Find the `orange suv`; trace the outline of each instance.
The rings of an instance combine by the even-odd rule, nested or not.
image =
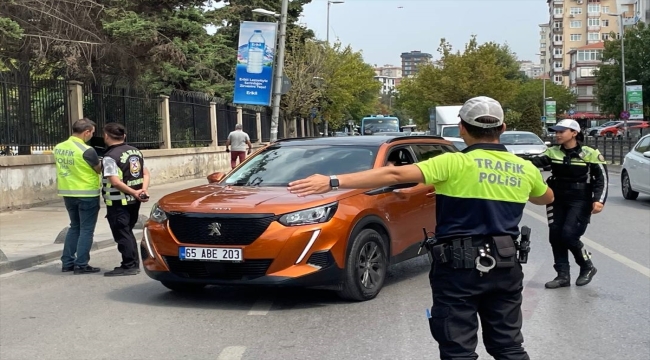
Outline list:
[[[210,175],[208,184],[168,194],[155,204],[145,226],[141,248],[142,263],[147,275],[172,290],[183,291],[196,290],[212,284],[317,286],[337,291],[342,298],[359,301],[375,298],[384,284],[388,266],[417,256],[420,244],[424,237],[423,228],[433,232],[436,221],[435,187],[421,184],[405,184],[375,189],[338,190],[322,195],[299,197],[286,191],[288,182],[318,173],[326,175],[350,173],[388,165],[400,166],[417,162],[448,152],[458,152],[451,142],[435,136],[357,136],[281,140],[259,150],[228,174],[218,173]]]

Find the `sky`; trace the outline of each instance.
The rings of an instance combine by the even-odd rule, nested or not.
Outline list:
[[[341,4],[331,4],[330,9],[330,42],[338,40],[345,45],[349,44],[356,50],[361,50],[367,63],[380,66],[388,64],[401,66],[400,53],[416,50],[432,54],[434,60],[439,58],[438,49],[441,38],[445,38],[456,49],[463,49],[472,34],[476,34],[479,43],[491,41],[508,44],[520,60],[538,61],[540,31],[539,24],[548,22],[548,8],[545,0],[348,0]],[[318,38],[326,39],[327,19],[327,0],[313,0],[304,9],[300,22],[312,29]]]

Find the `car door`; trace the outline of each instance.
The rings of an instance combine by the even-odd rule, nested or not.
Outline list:
[[[650,158],[643,157],[643,153],[650,150],[650,136],[647,136],[639,141],[628,157],[629,161],[629,165],[627,169],[632,189],[646,193],[650,192]]]
[[[378,205],[388,223],[392,241],[391,251],[391,255],[394,256],[402,253],[415,243],[419,243],[423,239],[422,227],[417,224],[422,224],[426,217],[423,213],[423,209],[427,200],[428,187],[422,184],[417,184],[412,186],[395,189],[378,197]],[[417,159],[410,145],[395,145],[386,152],[386,157],[384,161],[385,166],[402,166],[416,163]],[[388,161],[394,162],[394,165],[389,165]]]
[[[436,209],[436,193],[434,185],[424,185],[426,188],[426,197],[422,213],[427,215],[422,218],[423,224],[421,227],[426,227],[427,231],[435,231],[436,219],[435,221]],[[413,148],[416,154],[418,162],[422,162],[448,152],[457,152],[457,149],[452,146],[437,144],[417,144],[413,146]]]

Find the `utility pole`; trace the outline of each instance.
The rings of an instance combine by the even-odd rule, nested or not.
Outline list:
[[[272,113],[270,133],[270,143],[277,141],[281,96],[285,51],[286,35],[288,4],[289,0],[282,0],[281,8],[280,21],[279,38],[278,51],[273,88],[273,92]]]

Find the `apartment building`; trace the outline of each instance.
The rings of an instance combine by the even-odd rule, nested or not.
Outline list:
[[[432,59],[432,55],[428,53],[424,53],[420,51],[410,51],[412,52],[403,53],[401,54],[402,66],[402,71],[403,77],[407,77],[415,75],[417,72],[417,65],[424,63],[430,63]]]
[[[549,70],[549,57],[548,59],[549,44],[548,42],[550,38],[549,36],[550,28],[549,23],[539,24],[540,30],[540,51],[538,55],[540,56],[540,64],[542,69],[542,73],[548,74]]]
[[[558,84],[569,86],[570,58],[570,52],[586,45],[602,42],[609,39],[610,33],[619,34],[618,16],[614,16],[624,7],[618,5],[618,1],[629,1],[631,0],[547,0],[549,11],[549,25],[547,63],[551,80]],[[630,12],[625,14],[625,18],[634,15]]]
[[[395,78],[401,78],[402,76],[402,68],[398,66],[390,65],[386,65],[379,67],[375,67],[375,72],[377,76],[383,76]]]
[[[374,77],[374,79],[382,83],[382,88],[380,89],[380,93],[382,94],[386,94],[397,93],[396,88],[399,84],[399,82],[400,78],[391,77],[378,75]]]
[[[589,113],[598,114],[599,110],[596,98],[596,84],[595,71],[602,62],[602,55],[604,48],[604,42],[598,42],[579,47],[579,48],[569,51],[569,87],[572,92],[577,95],[577,98],[575,110],[579,113]]]
[[[520,72],[529,78],[534,79],[532,78],[537,78],[543,74],[543,68],[541,64],[534,63],[531,61],[526,60],[524,61],[518,61],[520,68]]]

